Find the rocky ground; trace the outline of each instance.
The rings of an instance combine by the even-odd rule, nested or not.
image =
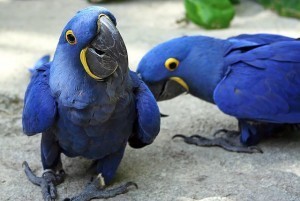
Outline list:
[[[264,154],[240,154],[227,152],[219,148],[205,148],[185,145],[181,140],[170,140],[175,133],[198,133],[209,136],[218,128],[237,129],[236,120],[223,114],[214,106],[189,96],[185,95],[170,101],[159,103],[162,112],[171,116],[162,120],[161,131],[159,136],[152,145],[140,150],[128,148],[113,183],[128,181],[135,181],[139,186],[138,190],[133,189],[126,194],[109,200],[166,201],[190,201],[194,200],[209,201],[292,201],[300,200],[300,145],[300,132],[289,133],[261,142],[259,146],[264,150]],[[28,68],[42,55],[54,52],[58,38],[63,26],[76,11],[89,5],[85,0],[0,0],[0,150],[0,200],[9,201],[42,200],[40,189],[28,182],[21,165],[24,160],[28,161],[37,174],[42,173],[39,151],[40,136],[28,137],[22,134],[21,125],[21,116],[24,92],[29,80]],[[146,52],[156,44],[175,36],[201,34],[224,38],[243,33],[256,33],[261,32],[281,34],[294,37],[299,37],[300,24],[298,20],[280,17],[251,1],[244,1],[236,7],[237,12],[230,29],[207,31],[193,25],[179,25],[174,22],[184,16],[183,4],[181,0],[164,1],[160,0],[133,0],[129,1],[101,4],[115,14],[118,20],[118,27],[128,48],[131,69],[136,69],[137,63]],[[80,191],[93,174],[86,172],[91,162],[80,158],[71,159],[63,157],[64,166],[68,175],[65,182],[58,187],[60,199],[73,195]]]

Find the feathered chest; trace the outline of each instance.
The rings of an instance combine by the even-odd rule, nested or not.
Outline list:
[[[132,117],[131,113],[135,113],[134,108],[134,99],[133,94],[129,93],[125,93],[124,95],[115,100],[108,101],[104,103],[99,102],[99,103],[96,102],[87,106],[87,107],[80,109],[75,107],[63,106],[59,104],[59,112],[61,117],[63,117],[64,121],[68,121],[73,124],[79,126],[95,126],[106,123],[110,121],[117,120],[125,120]]]
[[[84,108],[69,107],[58,103],[58,117],[55,128],[55,133],[61,147],[71,156],[81,155],[88,158],[99,158],[103,157],[103,153],[112,153],[118,150],[120,146],[124,146],[132,132],[133,125],[136,117],[134,97],[133,93],[128,92],[114,101],[106,102],[106,104],[95,102]]]

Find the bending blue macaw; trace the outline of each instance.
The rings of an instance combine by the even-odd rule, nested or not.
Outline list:
[[[107,10],[100,7],[89,7],[78,12],[67,24],[63,30],[52,62],[46,62],[49,57],[40,60],[34,69],[31,80],[25,95],[23,115],[23,129],[25,134],[29,136],[42,132],[41,147],[41,155],[44,172],[42,177],[38,177],[33,174],[26,161],[24,162],[25,172],[30,181],[35,184],[41,186],[44,200],[52,200],[56,198],[56,186],[63,181],[64,173],[60,156],[61,152],[70,157],[82,156],[95,161],[98,177],[85,188],[83,192],[70,199],[83,201],[95,198],[105,198],[112,197],[127,191],[128,187],[137,184],[130,182],[112,189],[104,188],[112,179],[122,159],[127,142],[134,148],[140,148],[152,143],[159,132],[160,126],[160,115],[156,101],[151,92],[135,73],[130,71],[128,67],[128,59],[126,47],[121,36],[116,28],[116,18]]]
[[[220,130],[216,133],[228,133],[224,136],[209,139],[196,135],[189,137],[182,135],[173,136],[184,138],[185,142],[201,146],[219,146],[231,151],[251,153],[256,152],[263,152],[258,147],[254,147],[263,136],[270,135],[292,125],[300,123],[300,40],[278,35],[264,34],[249,35],[244,34],[224,40],[203,36],[187,36],[174,39],[156,46],[145,55],[140,62],[137,71],[152,91],[157,100],[165,100],[173,98],[185,92],[189,93],[203,100],[217,105],[221,111],[238,119],[239,131]]]

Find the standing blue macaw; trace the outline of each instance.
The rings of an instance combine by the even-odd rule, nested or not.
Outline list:
[[[263,151],[255,146],[263,136],[270,135],[292,125],[300,124],[300,40],[278,35],[263,34],[248,35],[244,34],[224,40],[203,36],[189,36],[177,38],[163,43],[155,47],[146,54],[140,62],[137,71],[149,87],[158,101],[170,99],[187,92],[203,100],[217,105],[221,111],[238,119],[239,131],[230,131],[222,129],[214,134],[223,133],[223,136],[209,139],[196,135],[189,137],[182,135],[173,136],[184,138],[186,143],[202,146],[219,146],[231,151],[251,153]]]
[[[82,156],[95,161],[98,177],[85,188],[83,192],[70,199],[83,201],[95,198],[105,198],[112,197],[127,191],[129,186],[137,186],[133,181],[112,189],[104,188],[112,179],[122,159],[127,142],[134,148],[140,148],[152,143],[159,132],[160,126],[160,115],[156,101],[151,92],[135,73],[130,71],[128,67],[128,57],[126,48],[121,36],[116,28],[116,18],[107,10],[100,7],[89,7],[78,12],[67,24],[63,30],[52,62],[40,64],[46,60],[44,58],[33,71],[32,77],[25,95],[23,115],[23,129],[25,134],[29,136],[42,132],[41,147],[41,155],[44,172],[41,178],[33,174],[26,161],[24,162],[25,172],[31,182],[41,187],[44,200],[53,200],[57,197],[56,186],[62,182],[65,174],[62,168],[61,152],[70,157]]]

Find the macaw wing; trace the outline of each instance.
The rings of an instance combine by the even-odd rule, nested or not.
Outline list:
[[[23,132],[27,135],[33,135],[45,131],[53,125],[55,119],[56,113],[56,104],[54,99],[51,94],[50,88],[48,83],[49,81],[49,77],[50,63],[40,67],[32,72],[31,80],[26,90],[24,104],[22,120],[23,128]]]
[[[217,106],[225,113],[241,119],[255,120],[278,123],[300,123],[300,78],[300,41],[288,41],[275,43],[253,49],[247,52],[233,55],[237,58],[229,58],[230,61],[236,61],[230,65],[226,75],[216,88],[214,92],[214,100]]]
[[[235,36],[228,38],[228,40],[233,41],[235,40],[253,42],[251,43],[255,43],[258,45],[263,45],[270,44],[275,42],[286,41],[293,41],[296,39],[280,35],[272,34],[240,34],[242,35]]]
[[[276,42],[287,41],[296,41],[296,39],[279,35],[271,34],[242,34],[237,36],[231,37],[227,39],[228,44],[227,49],[224,56],[232,55],[241,53],[242,52],[246,52],[261,46],[269,45]]]
[[[158,134],[160,130],[160,114],[158,106],[154,97],[151,92],[146,85],[134,72],[129,72],[133,82],[136,105],[137,118],[135,124],[134,133],[129,139],[129,143],[131,147],[135,148],[139,148],[143,147],[152,143]]]

